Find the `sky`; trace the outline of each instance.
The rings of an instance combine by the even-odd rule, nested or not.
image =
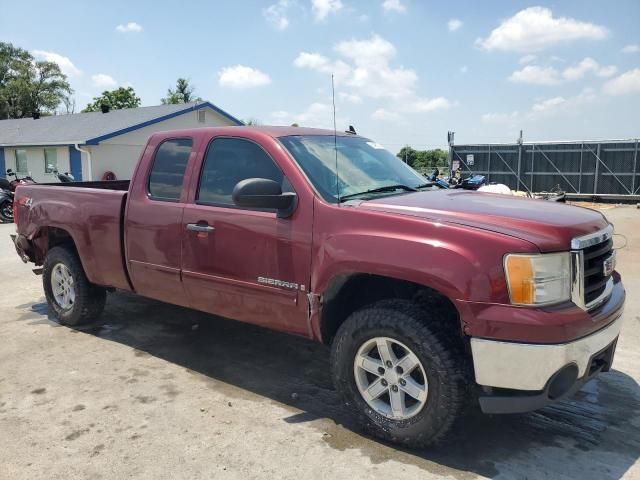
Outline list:
[[[636,138],[640,136],[640,0],[497,1],[339,0],[191,1],[178,2],[144,1],[0,1],[0,40],[29,50],[36,58],[56,61],[69,78],[79,111],[103,90],[132,85],[145,106],[156,105],[180,76],[190,79],[198,95],[241,119],[253,119],[262,124],[292,124],[331,128],[333,124],[331,74],[334,78],[337,128],[344,131],[349,125],[395,152],[407,144],[420,149],[446,146],[448,130],[455,131],[456,144],[514,142],[522,129],[525,141]]]

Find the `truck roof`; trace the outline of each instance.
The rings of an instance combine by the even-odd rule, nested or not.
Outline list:
[[[334,136],[334,130],[314,128],[286,126],[244,126],[205,127],[171,131],[172,134],[193,134],[199,132],[234,135],[243,134],[251,135],[253,133],[259,132],[275,138],[287,136],[302,135],[311,135]],[[358,136],[353,134],[338,130],[335,133],[338,136]],[[156,135],[166,136],[166,132],[158,132]]]

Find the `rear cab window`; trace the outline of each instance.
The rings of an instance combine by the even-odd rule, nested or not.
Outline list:
[[[150,198],[154,200],[178,202],[180,200],[183,184],[184,177],[190,154],[192,149],[193,141],[191,138],[166,139],[157,149],[154,157],[148,181],[148,193]]]
[[[281,185],[284,192],[290,188],[282,172],[271,157],[258,145],[252,141],[236,138],[216,138],[210,144],[204,160],[200,176],[198,190],[195,203],[216,206],[236,207],[232,199],[232,192],[237,183],[248,178],[261,178],[273,180]]]

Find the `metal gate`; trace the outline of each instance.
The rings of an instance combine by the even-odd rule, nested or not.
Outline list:
[[[573,142],[555,142],[499,144],[455,145],[450,146],[450,156],[453,167],[457,161],[463,174],[473,173],[486,175],[488,182],[504,183],[513,189],[534,192],[550,191],[557,188],[569,193],[611,195],[632,195],[640,193],[640,173],[638,169],[638,139]]]

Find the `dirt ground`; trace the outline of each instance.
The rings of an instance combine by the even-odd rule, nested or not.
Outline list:
[[[327,348],[304,340],[120,293],[110,294],[105,313],[98,324],[77,330],[60,326],[48,317],[40,279],[15,256],[8,236],[14,225],[0,225],[0,479],[58,479],[142,478],[147,479],[347,478],[424,479],[443,477],[458,479],[487,478],[562,478],[599,479],[640,478],[640,354],[640,209],[616,206],[602,211],[628,239],[628,247],[619,252],[618,268],[624,277],[628,297],[624,325],[613,370],[586,385],[574,398],[531,414],[500,416],[473,415],[458,426],[449,444],[425,451],[406,451],[359,434],[331,386]]]

